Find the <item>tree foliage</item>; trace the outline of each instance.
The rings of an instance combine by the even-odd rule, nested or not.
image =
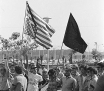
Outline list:
[[[39,47],[35,45],[36,43],[35,42],[32,44],[29,43],[31,42],[25,39],[21,40],[23,39],[19,39],[20,35],[21,34],[17,32],[13,32],[9,39],[6,39],[0,36],[0,40],[2,45],[2,49],[4,49],[12,54],[12,56],[13,60],[15,56],[16,59],[20,59],[21,57],[22,56],[23,56],[27,63],[28,65],[28,57],[30,51],[31,53],[31,50],[37,48],[35,47]]]
[[[3,38],[2,37],[1,42],[3,49],[8,50],[6,49],[10,48],[10,44],[9,40]]]
[[[102,58],[102,54],[98,51],[96,49],[92,49],[91,55],[92,54],[94,59],[96,60],[100,60]]]
[[[15,40],[19,37],[20,37],[20,33],[16,32],[13,32],[10,38],[8,39]]]

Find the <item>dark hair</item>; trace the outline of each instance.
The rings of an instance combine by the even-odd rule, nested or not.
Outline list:
[[[55,71],[59,70],[60,72],[60,67],[55,67],[54,69]]]
[[[97,62],[97,66],[100,66],[102,69],[104,67],[104,63],[100,63],[102,62],[98,63]]]
[[[1,74],[5,75],[6,71],[6,68],[4,66],[2,69],[3,73]]]
[[[6,68],[4,67],[2,68],[3,72],[6,72]]]
[[[94,72],[92,73],[97,74],[97,69],[96,69],[92,67],[88,67],[87,70],[88,72],[88,70]]]
[[[79,69],[84,68],[82,69],[87,70],[87,66],[86,65],[82,65],[79,67]]]
[[[55,69],[50,69],[48,73],[49,76],[54,76],[56,73]]]
[[[94,86],[91,84],[90,83],[90,87],[94,89]]]
[[[37,69],[37,67],[31,66],[31,69]]]
[[[15,72],[18,74],[22,74],[22,67],[18,66],[15,66]]]

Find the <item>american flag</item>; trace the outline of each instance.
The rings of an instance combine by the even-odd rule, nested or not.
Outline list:
[[[55,32],[55,30],[48,24],[39,16],[31,9],[27,1],[26,6],[26,12],[25,17],[24,32],[25,34],[30,36],[30,37],[36,41],[36,43],[46,48],[46,49],[50,49],[52,46],[51,41],[50,37],[51,39],[51,37]]]

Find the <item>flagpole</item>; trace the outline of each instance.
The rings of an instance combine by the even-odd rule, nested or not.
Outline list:
[[[47,69],[49,72],[49,49],[47,49]]]
[[[33,53],[32,52],[33,52],[31,47],[31,61],[32,63],[33,58],[32,57]]]
[[[55,61],[56,59],[56,50],[57,49],[53,48],[53,54]]]
[[[39,48],[39,60],[40,58],[40,46]]]
[[[21,49],[23,52],[23,40],[24,36],[23,38],[24,33],[24,29],[25,21],[26,14],[26,10],[25,8],[25,13],[23,26],[22,36],[22,40]],[[23,60],[25,62],[24,58],[25,57],[21,55],[22,61],[23,64]],[[27,69],[28,67],[28,62],[27,64]],[[26,3],[26,7],[27,9],[27,5]],[[23,57],[23,58],[22,59],[22,57]]]
[[[23,40],[24,28],[25,22],[26,12],[26,8],[25,10],[25,14],[23,27],[22,36],[22,42],[23,44]],[[27,5],[26,3],[26,7],[27,9]]]
[[[44,56],[44,46],[43,48],[43,58]]]
[[[47,49],[47,70],[49,70],[49,49]],[[49,19],[52,19],[48,17],[44,17],[43,19],[47,22],[45,23],[49,23]]]

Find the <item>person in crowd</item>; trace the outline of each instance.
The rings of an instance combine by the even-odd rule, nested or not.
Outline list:
[[[76,64],[72,64],[71,67],[72,65],[71,69],[72,68],[71,74],[74,79],[75,77],[76,81],[79,75],[80,75],[78,71],[79,71],[78,65]]]
[[[58,83],[56,79],[56,70],[54,69],[50,69],[48,73],[49,77],[49,82],[48,86],[47,91],[57,91],[57,87]]]
[[[70,67],[66,67],[65,70],[64,76],[65,75],[62,79],[61,81],[62,85],[62,91],[75,91],[77,83],[76,79],[71,76],[71,72],[72,68]]]
[[[98,74],[98,78],[99,77],[104,74],[104,63],[103,63],[99,62],[101,63],[97,63]]]
[[[94,91],[104,91],[104,74],[100,76],[97,81]]]
[[[10,91],[26,91],[27,85],[27,81],[26,77],[22,74],[22,68],[19,66],[15,66],[15,73],[16,77],[15,75],[13,83],[10,89]]]
[[[80,73],[80,75],[78,77],[78,89],[77,87],[78,91],[87,91],[88,87],[88,82],[86,78],[87,76],[87,66],[85,65],[80,65],[79,69]]]
[[[10,82],[13,77],[12,76],[10,73],[10,70],[8,65],[8,61],[9,60],[5,59],[5,62],[4,67],[3,65],[0,69],[0,91],[9,91],[11,83],[12,82]]]
[[[15,77],[15,67],[16,66],[12,65],[11,64],[10,71],[13,77]]]
[[[72,67],[71,73],[72,77],[76,79],[77,83],[77,86],[75,91],[78,91],[78,79],[79,75],[80,75],[78,71],[79,71],[79,68],[77,64],[71,64],[71,69]]]
[[[41,68],[39,70],[39,74],[42,75],[43,70],[47,70],[48,71],[45,66],[41,66]]]
[[[88,85],[88,91],[94,91],[94,89],[95,89],[98,78],[97,75],[97,70],[96,69],[92,67],[88,67],[87,69],[87,73]]]
[[[26,73],[24,71],[23,74],[27,80],[27,84],[26,91],[27,91],[28,83],[29,79],[28,81],[28,77]]]
[[[61,67],[55,67],[56,72],[56,76],[57,86],[57,90],[60,90],[61,88],[60,80],[64,77],[64,75],[60,68]]]
[[[64,75],[61,71],[60,67],[57,67],[55,68],[56,72],[57,79],[60,79],[58,80],[62,79],[62,78]]]
[[[39,82],[43,81],[43,79],[41,75],[37,74],[37,68],[34,66],[31,67],[30,70],[25,69],[25,66],[24,68],[23,63],[21,66],[28,77],[28,84],[27,91],[38,91],[39,89],[39,85],[38,87]]]
[[[49,80],[48,73],[47,69],[43,69],[42,74],[43,81],[39,82],[39,89],[40,87],[39,91],[45,91],[47,89]]]
[[[42,66],[42,70],[47,70],[45,66]]]
[[[0,91],[9,91],[10,87],[9,80],[9,74],[5,67],[1,67],[3,68],[0,68]]]

